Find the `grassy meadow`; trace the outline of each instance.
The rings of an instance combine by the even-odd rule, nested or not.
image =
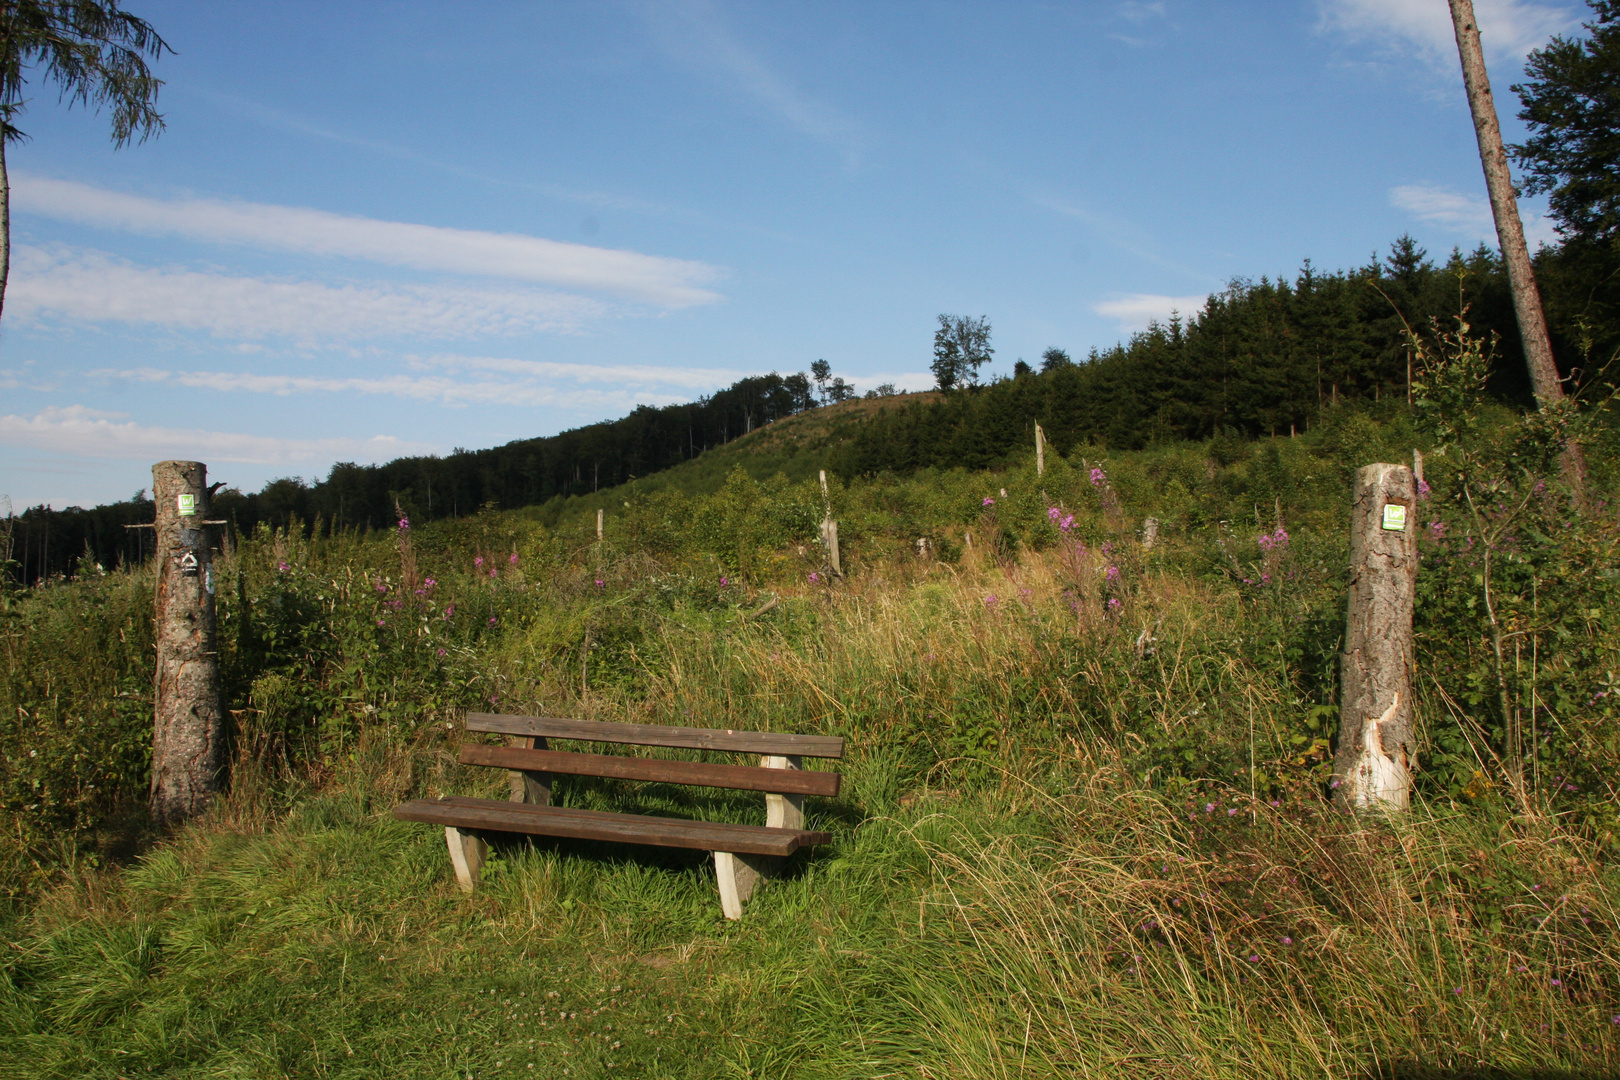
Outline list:
[[[1610,447],[1590,445],[1599,495],[1583,515],[1536,468],[1502,469],[1506,455],[1529,453],[1508,416],[1441,453],[1402,405],[1338,411],[1308,437],[1173,444],[1124,455],[1091,448],[996,470],[835,479],[826,497],[814,479],[693,461],[691,485],[670,476],[562,504],[364,534],[294,529],[233,539],[218,558],[221,655],[234,744],[230,788],[204,820],[161,837],[142,818],[152,678],[149,571],[83,568],[74,580],[1,596],[0,791],[9,822],[0,852],[0,1077],[438,1077],[1599,1076],[1620,1073],[1620,797],[1620,596]],[[505,776],[454,763],[467,708],[845,736],[844,793],[807,810],[835,839],[758,892],[740,923],[721,919],[711,864],[699,854],[547,841],[500,844],[478,895],[457,892],[439,831],[390,819],[389,808],[412,795],[504,794]],[[1415,808],[1401,820],[1345,817],[1328,800],[1353,465],[1409,458],[1414,445],[1430,450],[1415,661],[1421,773]],[[564,804],[761,822],[758,796],[559,777]],[[846,577],[830,577],[815,528],[828,508],[839,521]]]

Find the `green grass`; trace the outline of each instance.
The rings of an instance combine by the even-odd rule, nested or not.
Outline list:
[[[1014,778],[987,794],[926,793],[851,825],[843,806],[811,811],[837,840],[758,893],[741,923],[722,921],[708,863],[633,849],[523,842],[497,848],[484,889],[470,897],[455,889],[440,832],[386,816],[388,773],[379,756],[272,820],[240,798],[122,872],[90,873],[51,892],[15,930],[0,992],[0,1076],[361,1077],[778,1077],[1135,1075],[1166,1076],[1345,1076],[1404,1064],[1594,1075],[1620,1066],[1613,981],[1620,881],[1559,834],[1422,807],[1396,829],[1250,804],[1228,793],[1210,815],[1110,781],[1105,768]],[[856,760],[848,805],[892,799],[892,766]],[[1498,908],[1480,880],[1532,872]]]
[[[1348,413],[1307,439],[1162,447],[1106,460],[1107,485],[1091,480],[1100,452],[1033,468],[860,479],[832,488],[850,577],[829,583],[812,540],[820,487],[731,473],[706,497],[671,488],[610,516],[603,543],[584,512],[542,526],[525,513],[488,513],[398,535],[257,536],[218,559],[222,659],[236,756],[229,794],[206,818],[171,836],[152,835],[140,817],[150,719],[150,583],[129,572],[0,596],[0,789],[10,824],[0,843],[0,1076],[867,1077],[1165,1076],[1604,1075],[1620,1071],[1620,877],[1615,868],[1620,594],[1620,535],[1609,515],[1571,524],[1553,495],[1513,518],[1492,598],[1520,644],[1507,691],[1537,726],[1530,792],[1503,789],[1503,740],[1472,539],[1438,465],[1426,513],[1453,531],[1425,539],[1417,643],[1420,799],[1403,822],[1344,818],[1325,799],[1343,585],[1346,460],[1395,459],[1411,431]],[[457,891],[439,831],[390,819],[390,807],[417,794],[501,794],[503,778],[454,764],[462,712],[487,709],[845,736],[845,794],[808,807],[834,839],[759,892],[739,924],[722,920],[711,864],[699,854],[567,843],[502,844],[477,895]],[[762,797],[566,778],[557,793],[568,805],[760,822]],[[1137,530],[1148,513],[1161,518],[1160,543],[1146,548]],[[1049,505],[1076,514],[1073,534],[1051,523]],[[1280,518],[1291,541],[1260,549]]]

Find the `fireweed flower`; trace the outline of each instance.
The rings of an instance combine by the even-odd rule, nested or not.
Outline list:
[[[1101,487],[1107,483],[1107,477],[1104,471],[1101,467],[1093,467],[1090,471],[1090,481],[1094,487]]]
[[[1105,575],[1106,579],[1110,584],[1118,581],[1120,574],[1119,568],[1115,565],[1110,565],[1106,568]]]
[[[509,564],[516,565],[519,561],[519,557],[518,553],[514,551],[509,557]]]
[[[594,581],[595,587],[600,588],[605,588],[605,581],[602,579],[595,579]]]
[[[988,496],[983,499],[982,504],[985,507],[993,506],[995,502],[994,498]]]
[[[808,575],[808,581],[813,584],[819,582],[821,576],[816,572],[810,572]]]
[[[482,568],[485,559],[480,555],[475,557],[474,564],[476,568]]]
[[[1107,605],[1110,610],[1117,611],[1122,608],[1122,602],[1117,598],[1110,598]]]
[[[408,517],[401,517],[398,521],[398,529],[402,532],[408,532],[410,529],[410,522]]]
[[[1053,506],[1048,508],[1048,516],[1051,521],[1056,522],[1058,521],[1061,515],[1061,510],[1057,507]]]

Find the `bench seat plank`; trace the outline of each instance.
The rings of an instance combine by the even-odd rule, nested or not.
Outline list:
[[[665,818],[558,807],[519,804],[503,801],[453,796],[429,800],[414,800],[394,808],[393,817],[467,830],[489,830],[576,839],[610,841],[699,850],[746,854],[787,856],[802,847],[831,843],[831,835],[824,832]]]
[[[759,754],[766,755],[842,758],[845,741],[839,737],[706,729],[471,712],[466,716],[466,730],[516,735]]]
[[[835,797],[840,789],[840,775],[836,773],[580,753],[472,744],[460,748],[459,763],[520,770],[670,783],[789,794]]]

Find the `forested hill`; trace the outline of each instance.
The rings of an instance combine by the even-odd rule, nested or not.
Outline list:
[[[901,407],[873,410],[825,432],[824,463],[845,475],[937,467],[993,465],[1027,444],[1036,420],[1061,452],[1083,443],[1126,450],[1166,439],[1203,439],[1220,432],[1253,437],[1310,427],[1331,404],[1405,395],[1408,373],[1403,328],[1454,318],[1464,304],[1475,330],[1499,335],[1492,389],[1506,400],[1528,401],[1528,388],[1505,275],[1496,254],[1483,249],[1436,265],[1406,237],[1385,257],[1353,270],[1322,274],[1307,265],[1293,280],[1236,281],[1185,322],[1177,319],[1075,363],[1054,348],[1040,372],[1019,364],[1016,375],[966,390],[896,399]],[[695,403],[639,408],[624,418],[488,449],[400,459],[377,467],[338,463],[323,481],[276,480],[257,493],[220,492],[215,510],[242,530],[298,519],[330,527],[380,527],[392,522],[397,502],[415,521],[471,513],[487,505],[514,508],[597,491],[680,464],[773,421],[811,410],[818,400],[807,375],[750,377]],[[151,501],[139,499],[88,509],[31,509],[8,522],[9,573],[27,583],[53,573],[70,573],[87,552],[105,567],[142,556],[142,535],[122,526],[152,521]],[[1592,323],[1588,278],[1549,249],[1537,258],[1561,367],[1578,367],[1575,326]],[[848,393],[840,378],[831,397]]]
[[[830,464],[845,476],[926,467],[985,467],[1030,444],[1033,422],[1040,422],[1049,441],[1063,453],[1079,444],[1131,450],[1159,440],[1204,439],[1220,433],[1256,437],[1309,429],[1331,405],[1405,396],[1409,376],[1404,327],[1427,332],[1433,319],[1451,330],[1461,309],[1476,332],[1498,335],[1491,389],[1504,400],[1529,403],[1529,388],[1505,274],[1495,252],[1455,253],[1441,266],[1404,237],[1387,257],[1353,270],[1323,274],[1306,265],[1294,280],[1235,281],[1190,319],[1156,326],[1105,352],[1094,351],[1080,363],[1049,353],[1041,371],[1025,371],[989,385],[879,416],[831,454]],[[1562,367],[1578,367],[1579,351],[1568,332],[1554,341]]]
[[[767,423],[811,409],[817,402],[806,374],[772,375],[745,378],[699,401],[660,407],[640,406],[625,418],[481,450],[457,450],[450,455],[407,457],[377,466],[337,463],[324,480],[312,485],[295,478],[272,481],[256,494],[224,489],[215,497],[214,512],[246,532],[264,524],[283,525],[292,518],[329,527],[382,527],[394,521],[396,503],[416,521],[469,514],[489,505],[512,509],[557,497],[588,493],[662,470],[729,442]],[[48,510],[38,506],[5,523],[8,533],[0,535],[0,556],[8,556],[11,576],[28,583],[53,573],[70,573],[88,550],[103,567],[142,557],[142,535],[123,526],[153,521],[153,505],[144,493],[133,499],[89,509]],[[834,393],[846,392],[842,378],[833,381]]]

